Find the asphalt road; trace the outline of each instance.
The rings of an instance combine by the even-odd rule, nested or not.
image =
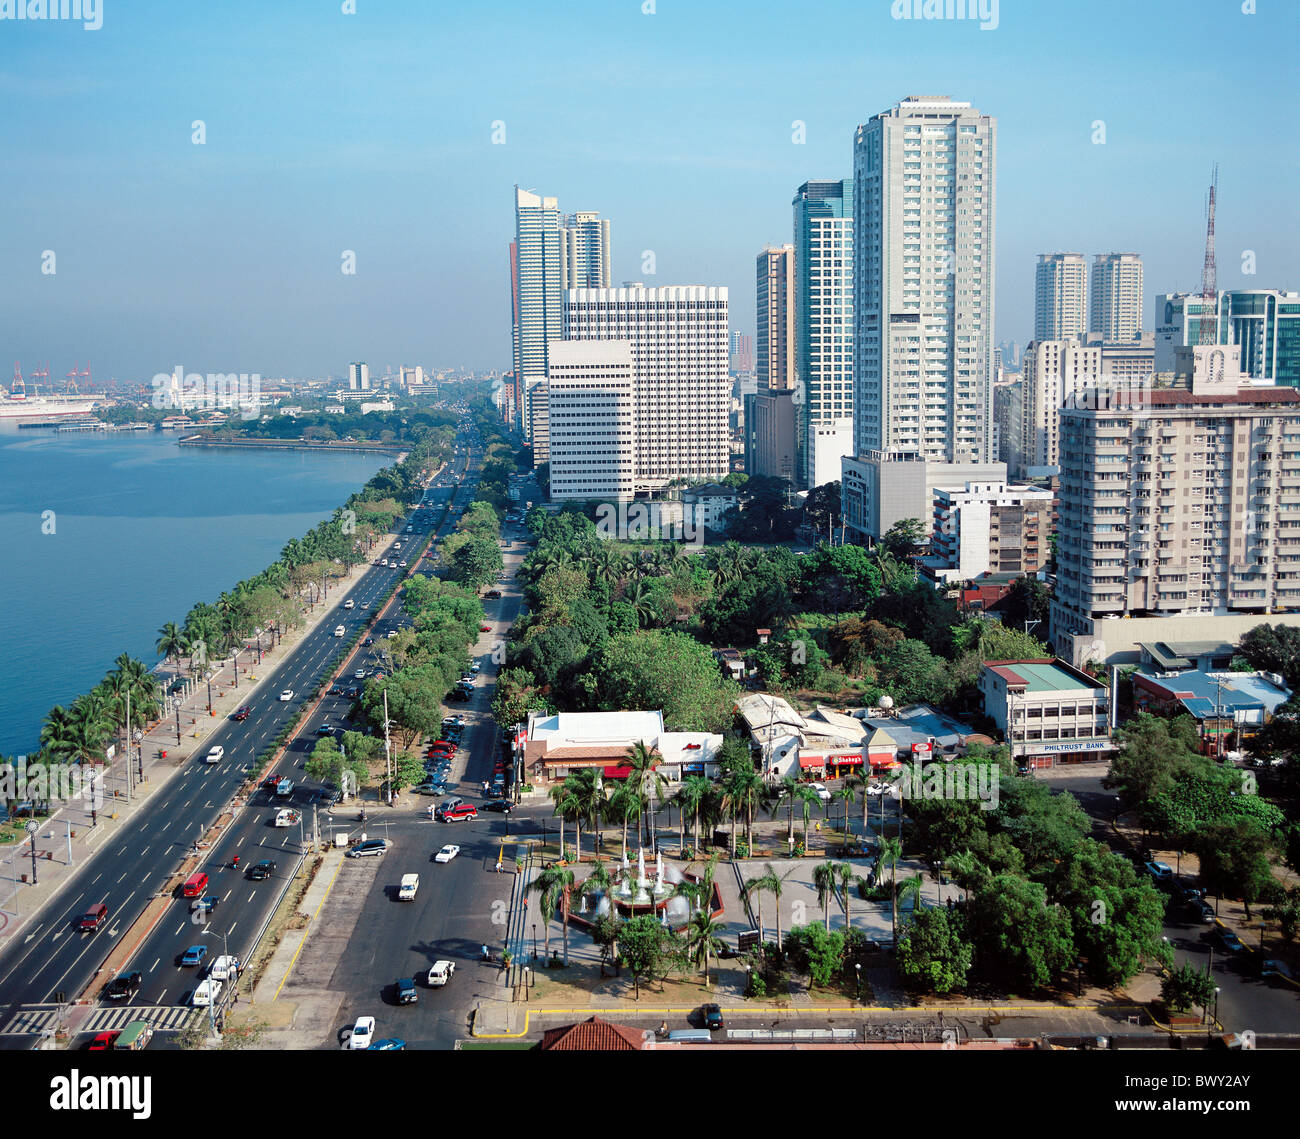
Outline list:
[[[245,778],[259,751],[299,709],[341,648],[333,629],[340,623],[350,632],[366,622],[370,610],[401,571],[372,566],[350,590],[339,590],[326,603],[334,610],[259,687],[246,722],[223,722],[205,743],[224,746],[226,755],[216,766],[194,759],[169,780],[166,790],[125,825],[113,841],[85,864],[29,927],[25,939],[0,955],[0,1024],[21,1005],[53,1002],[60,991],[72,1000],[91,982],[119,936],[126,932],[185,857],[193,841],[215,822]],[[301,853],[299,828],[272,828],[273,807],[291,805],[303,811],[305,825],[310,823],[309,807],[317,792],[296,779],[292,797],[273,802],[261,791],[208,852],[203,868],[210,876],[209,892],[221,899],[206,930],[190,921],[189,900],[179,900],[132,958],[130,969],[144,973],[144,985],[131,1004],[151,1005],[179,1003],[195,985],[192,970],[181,970],[175,961],[190,944],[208,944],[210,958],[222,951],[224,932],[231,952],[242,958],[276,902]],[[327,699],[275,769],[292,777],[309,752],[318,721],[342,715],[346,703]],[[420,534],[428,530],[457,480],[445,477],[425,495],[434,510],[408,518]],[[277,862],[276,877],[257,883],[226,867],[237,853],[244,868],[265,857]],[[108,906],[109,922],[95,935],[81,935],[73,928],[80,915],[100,900]],[[459,479],[467,473],[473,453],[467,447],[454,462]],[[286,688],[296,695],[285,703],[277,698]],[[348,596],[357,602],[353,611],[342,608]]]

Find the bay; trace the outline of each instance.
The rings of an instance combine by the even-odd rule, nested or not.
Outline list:
[[[181,622],[194,602],[211,600],[277,559],[286,541],[311,529],[395,457],[367,454],[215,449],[178,446],[174,434],[149,432],[82,435],[4,425],[0,435],[0,755],[25,754],[35,749],[44,717],[53,704],[67,703],[99,682],[123,650],[153,666],[158,628],[167,621]]]

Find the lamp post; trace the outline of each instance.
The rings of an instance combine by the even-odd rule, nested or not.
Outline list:
[[[746,973],[746,989],[745,994],[746,998],[750,998],[752,995],[752,967],[748,963],[744,966]]]
[[[524,966],[524,977],[525,997],[526,1001],[530,1001],[531,975],[531,970],[529,966]]]
[[[173,695],[172,700],[176,721],[177,748],[179,748],[181,743],[181,735],[180,710],[182,699],[179,695]]]
[[[861,974],[861,963],[857,962],[854,966],[855,971],[856,999],[860,1003],[862,999]]]
[[[537,957],[536,951],[537,929],[536,923],[533,923],[532,928],[533,935],[532,958],[535,961]]]
[[[31,853],[33,885],[37,884],[36,839],[36,835],[39,829],[39,824],[33,819],[26,824],[26,829],[30,837],[31,845]]]

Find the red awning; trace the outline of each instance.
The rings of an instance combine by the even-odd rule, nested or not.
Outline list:
[[[869,762],[872,767],[892,767],[898,765],[898,760],[894,754],[886,753],[877,753],[869,755]]]
[[[626,779],[632,772],[632,767],[625,765],[604,766],[604,776],[607,778],[613,778]]]
[[[825,767],[825,757],[819,756],[800,756],[799,764],[801,769],[820,769]]]

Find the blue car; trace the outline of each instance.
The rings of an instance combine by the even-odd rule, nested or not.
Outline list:
[[[406,1042],[398,1038],[383,1038],[372,1043],[367,1050],[404,1050],[406,1047]]]
[[[205,958],[207,953],[207,945],[195,945],[188,948],[181,957],[181,967],[196,967],[201,965]]]

